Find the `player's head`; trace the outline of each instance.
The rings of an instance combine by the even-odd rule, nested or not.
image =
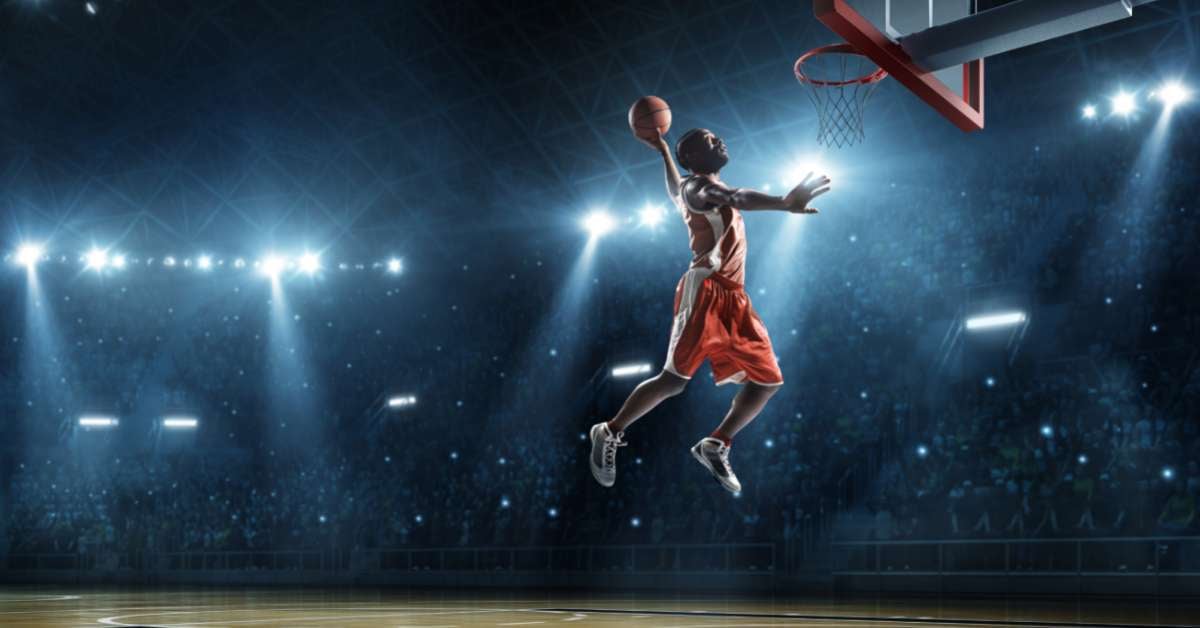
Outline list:
[[[688,131],[680,137],[676,144],[676,156],[681,166],[694,173],[705,174],[715,174],[728,162],[729,158],[727,149],[723,141],[708,129],[695,128]]]

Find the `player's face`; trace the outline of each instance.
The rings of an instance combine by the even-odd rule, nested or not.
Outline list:
[[[699,138],[700,151],[696,159],[697,166],[704,172],[715,173],[727,164],[729,157],[728,149],[723,141],[710,131],[705,131]]]

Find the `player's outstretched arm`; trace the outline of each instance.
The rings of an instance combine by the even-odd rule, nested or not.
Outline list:
[[[665,139],[661,135],[655,140],[642,139],[643,142],[658,152],[663,159],[665,172],[666,186],[669,196],[673,199],[679,196],[681,177],[672,157],[670,149]]]
[[[706,185],[699,192],[699,200],[709,205],[731,205],[743,211],[778,210],[808,214],[818,213],[817,209],[808,206],[811,200],[830,190],[830,180],[826,176],[814,177],[810,174],[784,198],[745,188],[731,189],[718,182],[713,182]]]

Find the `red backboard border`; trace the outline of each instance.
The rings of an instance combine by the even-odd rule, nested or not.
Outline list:
[[[981,58],[963,65],[963,94],[956,94],[932,73],[918,67],[900,45],[882,33],[843,0],[814,0],[814,14],[823,24],[861,52],[963,131],[968,132],[982,130],[984,126],[984,62]]]

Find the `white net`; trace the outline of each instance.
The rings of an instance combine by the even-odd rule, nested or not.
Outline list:
[[[801,57],[795,64],[795,76],[806,88],[817,112],[818,118],[817,142],[824,146],[842,148],[862,142],[865,138],[864,123],[864,112],[868,101],[886,73],[846,43],[815,49]]]

